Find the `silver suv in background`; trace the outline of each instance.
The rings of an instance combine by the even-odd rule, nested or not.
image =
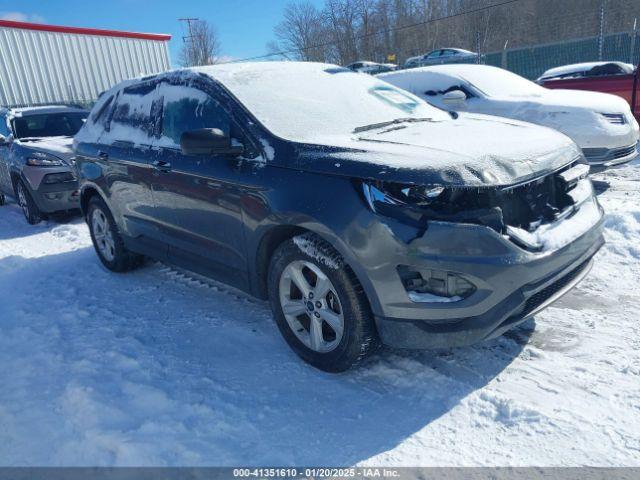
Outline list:
[[[78,185],[71,161],[73,137],[84,123],[88,114],[86,110],[64,106],[47,106],[10,109],[0,109],[0,205],[4,204],[6,195],[14,197],[19,204],[29,224],[36,224],[49,214],[72,211],[79,209]]]

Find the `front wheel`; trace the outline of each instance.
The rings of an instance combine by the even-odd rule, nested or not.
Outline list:
[[[313,234],[304,234],[282,244],[276,251],[271,260],[268,283],[270,300],[276,323],[282,335],[292,349],[303,359],[315,367],[328,372],[342,372],[352,367],[378,347],[378,339],[372,314],[365,294],[358,280],[339,255],[331,246]]]
[[[138,267],[142,262],[143,257],[130,251],[125,247],[124,242],[119,232],[114,218],[106,204],[100,197],[94,195],[89,202],[87,220],[93,244],[96,252],[103,265],[108,269],[115,272],[124,272],[132,270]]]
[[[35,203],[30,193],[22,180],[18,180],[16,186],[16,194],[19,206],[20,206],[27,222],[32,225],[39,223],[42,219],[42,215],[39,209]]]

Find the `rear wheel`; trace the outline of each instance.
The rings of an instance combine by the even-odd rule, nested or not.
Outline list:
[[[42,219],[42,214],[38,208],[26,186],[22,180],[18,180],[16,184],[16,197],[24,215],[28,223],[33,225],[39,223]]]
[[[365,293],[355,276],[332,247],[315,235],[306,234],[281,244],[272,257],[269,275],[269,295],[277,326],[290,347],[303,359],[319,369],[330,372],[341,372],[350,368],[376,349],[378,341],[372,314]]]
[[[93,196],[89,202],[87,220],[93,244],[99,258],[105,267],[110,270],[116,272],[124,272],[132,270],[136,268],[142,263],[143,257],[130,251],[125,247],[124,242],[119,232],[115,221],[109,209],[103,200],[97,196]]]

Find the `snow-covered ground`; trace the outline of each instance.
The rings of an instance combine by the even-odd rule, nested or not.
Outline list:
[[[0,465],[403,465],[640,465],[640,164],[607,173],[612,187],[600,197],[606,211],[606,243],[591,274],[575,291],[525,325],[488,344],[445,352],[404,352],[385,350],[354,371],[339,375],[324,374],[302,363],[281,340],[266,305],[222,286],[191,279],[157,263],[130,274],[114,275],[100,267],[84,224],[79,219],[67,224],[48,223],[34,227],[27,225],[15,203],[0,208]]]

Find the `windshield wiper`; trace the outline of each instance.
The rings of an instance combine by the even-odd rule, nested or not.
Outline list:
[[[390,121],[367,125],[355,128],[353,133],[357,133],[383,128],[389,126],[406,123],[427,122],[434,120],[428,117],[420,118],[409,117],[407,118],[400,118]]]
[[[38,141],[42,140],[42,137],[20,137],[16,139],[22,142],[25,142]]]

